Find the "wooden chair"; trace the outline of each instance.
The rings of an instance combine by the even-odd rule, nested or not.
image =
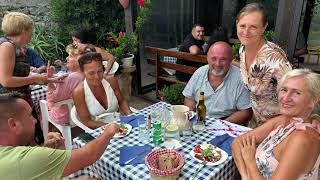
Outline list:
[[[182,52],[169,50],[160,48],[146,46],[145,51],[147,55],[147,60],[149,64],[152,64],[156,66],[156,76],[155,74],[156,82],[156,93],[158,97],[159,95],[159,90],[161,89],[165,82],[174,83],[178,83],[187,84],[187,82],[178,80],[175,76],[166,76],[160,73],[161,68],[165,68],[172,69],[174,70],[192,75],[197,69],[197,67],[190,66],[182,64],[173,64],[175,63],[161,61],[161,57],[172,57],[178,59],[182,61],[195,62],[201,64],[207,64],[207,57],[204,55],[193,55],[189,53]]]

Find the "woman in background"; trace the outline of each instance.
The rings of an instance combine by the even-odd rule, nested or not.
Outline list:
[[[69,33],[70,38],[72,39],[72,43],[78,46],[79,50],[84,52],[87,47],[93,47],[95,48],[95,52],[100,53],[102,56],[103,61],[107,62],[108,63],[104,64],[105,68],[105,74],[109,74],[110,71],[114,65],[115,61],[115,60],[112,54],[101,48],[95,46],[91,44],[92,38],[92,37],[91,33],[84,30],[77,30]]]
[[[241,77],[244,83],[251,92],[251,96],[252,108],[255,116],[256,122],[251,121],[249,124],[253,128],[262,124],[271,118],[279,115],[279,107],[276,90],[278,82],[283,75],[291,69],[291,65],[287,59],[285,52],[277,45],[264,39],[264,32],[268,26],[266,12],[263,6],[258,3],[252,3],[246,5],[239,13],[236,20],[237,32],[238,37],[241,43],[241,47],[239,51],[240,57],[240,65]]]
[[[63,83],[48,83],[48,89],[47,98],[50,118],[57,124],[65,125],[70,123],[69,120],[70,119],[67,105],[63,105],[57,108],[51,106],[60,101],[72,98],[72,93],[75,88],[84,80],[84,74],[81,72],[78,60],[80,56],[79,51],[72,43],[66,47],[66,51],[68,54],[67,61],[66,65],[69,71],[69,75],[65,78]],[[52,77],[55,70],[54,66],[50,66],[48,70],[48,77]]]

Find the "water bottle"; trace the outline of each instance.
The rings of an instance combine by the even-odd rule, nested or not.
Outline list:
[[[156,121],[152,123],[153,132],[152,136],[153,142],[155,145],[158,145],[162,143],[163,142],[162,137],[161,127],[161,123],[160,121]]]

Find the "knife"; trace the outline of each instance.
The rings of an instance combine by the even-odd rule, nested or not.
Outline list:
[[[124,162],[124,164],[128,164],[132,162],[132,161],[136,159],[145,153],[149,151],[147,150],[149,149],[145,150],[137,154],[137,155],[130,159]]]

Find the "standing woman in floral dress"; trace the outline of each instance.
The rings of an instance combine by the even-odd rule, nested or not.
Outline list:
[[[251,95],[252,108],[255,116],[256,122],[250,122],[248,126],[253,127],[259,126],[271,118],[279,115],[279,104],[277,98],[276,88],[279,80],[286,72],[292,69],[284,51],[277,45],[264,39],[264,35],[263,34],[267,27],[268,23],[267,24],[266,12],[263,6],[258,3],[252,3],[246,5],[239,13],[236,20],[237,30],[237,35],[242,45],[239,51],[240,57],[240,61],[241,79],[250,91]]]

